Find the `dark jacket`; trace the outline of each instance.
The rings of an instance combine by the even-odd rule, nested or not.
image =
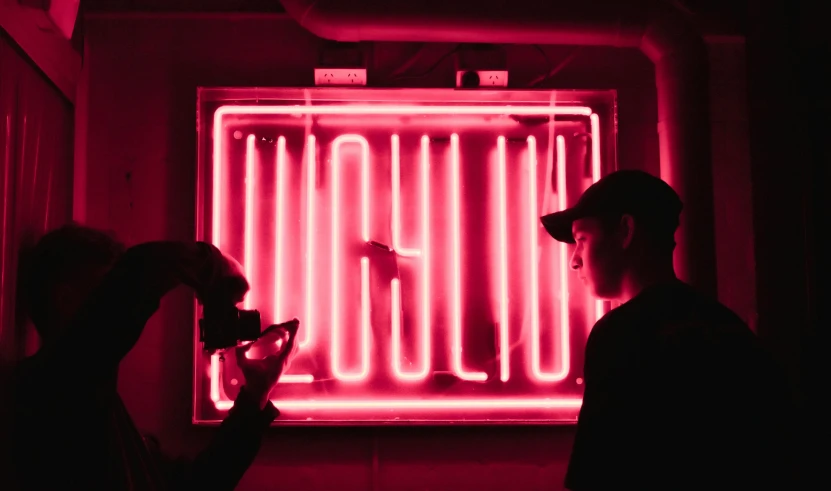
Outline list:
[[[565,487],[574,491],[630,489],[635,490],[773,490],[792,489],[789,457],[793,450],[788,427],[792,422],[790,394],[782,374],[742,320],[724,306],[697,293],[681,282],[653,286],[597,321],[588,340],[585,361],[585,392]]]

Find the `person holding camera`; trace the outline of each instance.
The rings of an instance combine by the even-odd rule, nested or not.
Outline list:
[[[264,431],[279,414],[268,398],[293,351],[293,338],[282,352],[258,361],[244,357],[245,348],[238,348],[236,359],[246,380],[234,405],[209,446],[191,462],[176,462],[162,458],[141,437],[116,390],[119,363],[136,343],[147,321],[158,308],[162,297],[181,283],[191,288],[204,306],[236,305],[250,288],[238,263],[207,242],[149,242],[126,249],[104,232],[72,223],[46,234],[21,259],[21,303],[42,339],[39,351],[19,364],[15,372],[13,448],[20,489],[234,489],[258,452]]]

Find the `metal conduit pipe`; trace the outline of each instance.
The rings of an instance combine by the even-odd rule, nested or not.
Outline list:
[[[674,187],[685,203],[681,228],[677,236],[676,269],[680,277],[706,293],[716,294],[715,248],[707,50],[702,37],[683,12],[662,0],[569,0],[427,0],[404,2],[369,0],[280,0],[286,12],[311,33],[325,39],[344,42],[374,41],[583,45],[638,48],[655,64],[657,94],[661,177]]]

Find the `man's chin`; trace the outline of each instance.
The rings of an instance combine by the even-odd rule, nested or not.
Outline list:
[[[602,289],[599,289],[592,285],[587,284],[588,291],[593,298],[600,301],[610,301],[615,296]]]

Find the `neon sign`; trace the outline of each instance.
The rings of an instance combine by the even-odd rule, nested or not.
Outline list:
[[[550,239],[540,227],[539,216],[571,204],[586,187],[614,165],[613,92],[490,92],[294,89],[201,89],[200,98],[200,142],[198,234],[241,260],[252,286],[244,307],[260,309],[266,322],[300,318],[299,355],[271,396],[283,414],[277,424],[301,424],[574,421],[581,404],[582,352],[590,327],[604,311],[569,275],[567,247]],[[216,422],[230,406],[242,380],[233,361],[203,354],[195,351],[194,420],[198,423]]]

